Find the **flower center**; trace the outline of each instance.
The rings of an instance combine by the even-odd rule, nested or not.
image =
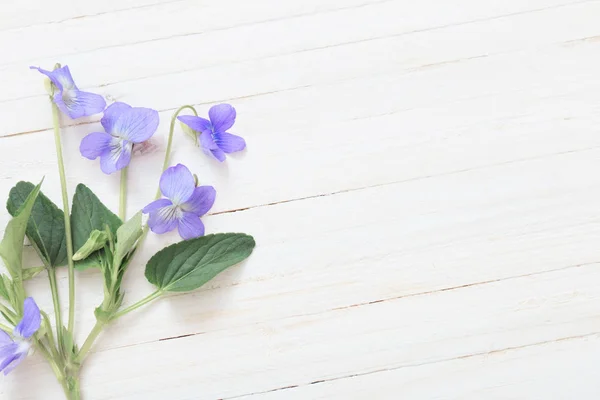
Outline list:
[[[76,94],[74,91],[70,90],[63,90],[62,95],[62,99],[64,103],[68,106],[73,105],[71,104],[75,103],[76,98]]]
[[[28,354],[31,348],[31,344],[29,340],[22,338],[18,336],[14,338],[14,342],[18,345],[16,352],[20,354]]]

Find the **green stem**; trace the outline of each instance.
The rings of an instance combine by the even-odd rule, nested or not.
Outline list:
[[[126,211],[127,189],[127,175],[128,167],[126,167],[121,170],[120,183],[120,194],[119,211],[119,215],[122,221],[126,221]]]
[[[156,299],[163,294],[163,290],[157,290],[143,299],[118,312],[114,314],[111,320],[115,320],[128,313],[135,310]]]
[[[75,285],[73,255],[73,247],[71,229],[69,207],[69,200],[67,190],[67,186],[62,149],[60,132],[59,111],[55,103],[51,99],[53,117],[54,131],[54,135],[61,186],[65,227],[66,241],[68,264],[69,298],[69,306],[68,329],[72,334],[74,331],[75,299]]]
[[[60,305],[59,298],[59,294],[57,284],[56,272],[55,268],[51,267],[47,269],[52,296],[55,315],[55,319],[57,335],[58,340],[59,344],[59,348],[62,348],[62,322]],[[51,334],[51,327],[49,327],[50,331]]]
[[[198,116],[197,112],[193,106],[189,105],[184,105],[176,110],[171,119],[170,128],[164,160],[161,172],[161,174],[168,168],[169,164],[173,141],[175,124],[177,120],[177,117],[183,110],[188,109],[192,111],[195,116]],[[146,238],[149,228],[147,224],[143,229],[143,232],[136,246],[141,246],[144,242]],[[155,197],[155,201],[161,197],[161,191],[159,185]]]
[[[81,348],[77,356],[76,361],[81,363],[87,354],[90,350],[94,342],[104,327],[106,323],[105,321],[101,321],[97,320],[97,321]]]
[[[13,329],[12,329],[9,327],[5,325],[0,323],[0,330],[2,330],[8,333],[12,333]]]
[[[170,159],[170,155],[173,141],[174,133],[174,129],[177,117],[183,110],[187,109],[191,110],[196,117],[198,115],[194,107],[190,105],[184,105],[175,111],[171,119],[169,135],[167,145],[164,162],[163,161],[162,173],[166,170],[169,164]],[[159,188],[156,195],[156,199],[160,198],[161,195],[160,188]]]

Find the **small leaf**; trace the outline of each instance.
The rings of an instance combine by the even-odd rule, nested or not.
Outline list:
[[[104,253],[104,249],[99,251],[91,254],[86,258],[80,261],[76,261],[74,266],[76,270],[82,271],[91,268],[97,268],[101,267],[102,263],[102,258]]]
[[[67,263],[66,241],[64,221],[64,213],[49,199],[41,192],[40,192],[34,204],[28,223],[26,233],[36,251],[45,264],[51,266],[61,266]],[[7,207],[8,212],[13,216],[25,201],[28,195],[35,189],[35,185],[29,182],[22,181],[12,188],[10,192]]]
[[[73,339],[72,333],[66,328],[67,327],[62,326],[62,347],[63,351],[67,354],[73,355],[77,354],[78,350],[77,345]]]
[[[40,190],[41,183],[30,192],[25,201],[15,213],[15,215],[9,222],[6,228],[3,239],[0,243],[0,256],[3,260],[15,284],[20,284],[22,281],[22,264],[24,240],[27,226],[30,215],[36,199]]]
[[[39,267],[35,267],[23,269],[23,281],[28,280],[33,278],[46,269],[43,265]]]
[[[118,268],[123,260],[133,247],[134,245],[141,236],[143,232],[142,227],[142,212],[140,211],[120,227],[117,231],[116,235],[117,239],[115,253],[113,261],[113,265]]]
[[[86,242],[73,256],[73,261],[80,261],[86,259],[89,255],[98,250],[104,247],[108,240],[108,234],[104,231],[95,230],[91,232],[90,236]]]
[[[255,245],[254,239],[249,235],[237,233],[226,233],[210,235],[178,243],[165,248],[154,255],[149,261],[146,267],[145,275],[148,281],[164,291],[180,292],[193,290],[198,288],[227,268],[240,262],[251,254]]]
[[[84,245],[94,230],[103,231],[105,226],[108,225],[113,235],[116,234],[117,229],[122,225],[122,221],[104,205],[92,191],[83,184],[78,184],[73,200],[71,219],[73,242],[73,247],[78,250]]]
[[[193,139],[196,146],[198,145],[198,140],[200,133],[200,132],[194,130],[190,127],[184,123],[180,122],[180,125],[183,132],[188,136]]]
[[[10,302],[13,296],[14,291],[13,286],[13,284],[9,277],[3,274],[0,274],[0,297],[1,297]]]

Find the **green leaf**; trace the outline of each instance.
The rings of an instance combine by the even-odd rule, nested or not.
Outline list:
[[[205,236],[175,244],[165,248],[154,255],[149,261],[146,267],[145,275],[148,281],[164,291],[179,292],[190,291],[198,288],[227,268],[236,264],[247,258],[252,252],[255,246],[255,241],[251,236],[239,233],[225,233]]]
[[[76,270],[82,271],[91,268],[97,268],[101,267],[102,263],[102,258],[104,255],[104,250],[101,250],[91,254],[86,258],[80,261],[76,261],[74,266]]]
[[[123,260],[143,233],[142,226],[142,213],[141,211],[136,214],[118,229],[116,234],[117,240],[113,264],[117,269]]]
[[[46,265],[55,266],[61,266],[67,263],[66,241],[64,221],[64,213],[49,199],[40,191],[34,205],[27,226],[26,232],[27,236],[40,257]],[[7,205],[8,212],[14,217],[17,211],[23,204],[30,193],[35,189],[35,185],[29,182],[20,181],[16,186],[11,189]]]
[[[196,131],[187,125],[181,122],[180,121],[180,125],[183,132],[193,140],[196,146],[198,145],[199,136],[201,132]]]
[[[28,280],[33,278],[43,271],[45,270],[45,266],[38,266],[40,267],[35,267],[23,269],[23,281]]]
[[[21,284],[22,280],[22,264],[24,240],[28,222],[32,210],[36,199],[40,190],[41,182],[31,192],[19,209],[15,212],[15,216],[10,220],[6,228],[3,239],[0,243],[0,256],[3,260],[15,284]]]
[[[73,256],[73,261],[80,261],[86,259],[91,254],[96,251],[103,248],[109,239],[108,235],[105,231],[93,230],[86,242]]]
[[[0,274],[0,296],[10,302],[14,294],[13,282],[11,281],[9,277],[3,274]]]
[[[73,247],[78,250],[84,245],[94,230],[103,231],[107,224],[114,236],[117,230],[122,224],[122,221],[104,205],[92,191],[83,184],[79,184],[74,195],[71,215],[71,219],[73,242]]]

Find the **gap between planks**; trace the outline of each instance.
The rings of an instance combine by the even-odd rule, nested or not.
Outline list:
[[[429,365],[433,365],[457,360],[461,360],[501,353],[506,353],[539,346],[543,346],[548,344],[568,341],[585,339],[600,336],[600,332],[587,333],[589,334],[572,336],[551,340],[538,342],[520,346],[509,347],[502,349],[498,349],[487,352],[480,352],[456,357],[452,357],[440,360],[427,362],[410,364],[392,368],[385,368],[364,372],[329,378],[306,383],[295,384],[268,390],[221,398],[218,400],[230,400],[265,394],[313,385],[371,375],[379,373]]]

